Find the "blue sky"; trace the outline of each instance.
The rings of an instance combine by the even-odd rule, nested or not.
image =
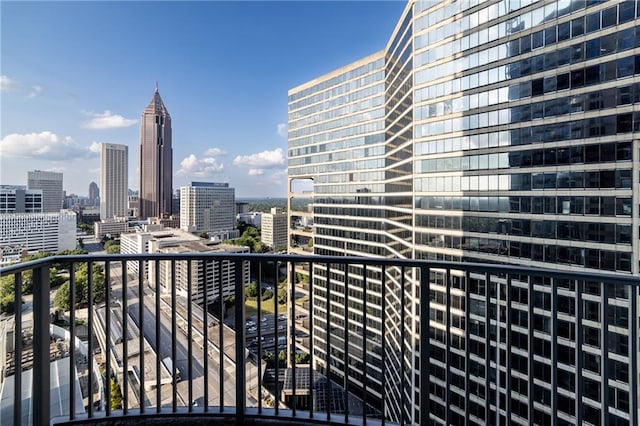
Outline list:
[[[66,192],[87,196],[90,181],[99,182],[99,144],[105,142],[129,145],[129,188],[138,188],[137,171],[140,115],[151,99],[156,81],[173,123],[174,190],[193,180],[227,182],[236,189],[236,197],[286,196],[286,154],[287,90],[384,48],[406,3],[402,1],[371,1],[151,2],[1,2],[0,111],[0,184],[25,184],[28,169],[63,171]]]

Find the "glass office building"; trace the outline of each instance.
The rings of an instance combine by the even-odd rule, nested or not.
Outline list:
[[[295,252],[301,239],[312,239],[314,254],[389,257],[512,264],[568,270],[602,270],[639,275],[639,204],[640,106],[640,9],[636,1],[559,0],[549,1],[409,1],[384,50],[289,91],[289,197],[303,196],[295,188],[299,180],[312,180],[314,228],[308,231],[290,230],[290,252]],[[387,417],[417,422],[419,392],[429,392],[429,417],[434,424],[638,424],[637,366],[629,363],[638,346],[632,339],[627,320],[637,307],[637,292],[606,289],[583,282],[562,282],[552,293],[548,282],[509,281],[465,276],[448,277],[430,271],[429,311],[430,371],[419,371],[419,339],[421,298],[417,271],[327,268],[316,265],[309,285],[302,278],[297,285],[314,300],[295,308],[314,310],[313,323],[301,321],[299,326],[313,332],[313,351],[321,368],[354,391],[387,402]],[[379,377],[381,363],[394,366],[403,379]],[[347,380],[328,366],[346,359],[350,366]],[[418,377],[423,373],[433,376],[430,389],[418,389]],[[289,210],[291,227],[307,213]],[[561,373],[548,377],[551,363],[558,364]],[[401,359],[395,349],[404,345],[410,355]],[[536,321],[518,320],[532,309]],[[550,349],[551,333],[561,342]],[[363,338],[359,333],[365,321],[369,331]],[[582,401],[576,401],[576,387],[581,387]],[[403,390],[392,383],[408,383]],[[344,317],[352,319],[345,331]]]

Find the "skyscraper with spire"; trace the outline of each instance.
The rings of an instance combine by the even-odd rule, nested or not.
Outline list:
[[[143,218],[169,216],[172,212],[172,143],[171,118],[160,96],[157,83],[152,99],[142,114],[140,132],[139,181],[139,217]]]

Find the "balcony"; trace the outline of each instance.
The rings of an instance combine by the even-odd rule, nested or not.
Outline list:
[[[638,277],[480,264],[344,257],[232,254],[163,254],[159,255],[57,256],[1,268],[1,278],[14,281],[14,311],[0,315],[1,424],[121,424],[137,421],[159,424],[342,424],[448,424],[460,419],[477,424],[491,423],[496,415],[531,423],[549,419],[581,424],[597,401],[617,401],[612,392],[628,391],[627,405],[599,411],[605,424],[611,412],[632,424],[638,424],[638,379],[636,367],[618,371],[617,364],[638,365]],[[245,284],[242,272],[247,262],[259,269],[275,262],[287,264],[291,283],[297,268],[304,267],[314,285],[308,295],[308,312],[291,303],[250,319],[244,304]],[[222,283],[198,286],[189,266],[187,277],[177,277],[177,263],[214,262],[220,268],[231,265],[235,272],[232,285],[236,296],[221,304]],[[53,301],[62,287],[51,288],[53,267],[69,280],[69,311],[56,313]],[[162,282],[159,273],[149,282],[143,263],[170,265],[169,282]],[[268,359],[282,348],[286,358],[281,362]],[[130,263],[138,263],[137,274],[125,273]],[[296,362],[302,349],[309,349],[308,359]],[[200,291],[204,306],[190,302]],[[179,279],[186,280],[186,294],[179,292]],[[27,280],[32,286],[32,294],[22,294]],[[81,265],[88,271],[102,270],[82,277]],[[330,289],[322,288],[325,277],[330,277]],[[289,301],[295,299],[295,288],[289,288]],[[590,387],[591,382],[616,385]],[[258,334],[248,331],[253,320]],[[354,281],[360,284],[359,293],[354,293]],[[286,315],[287,327],[279,327]]]

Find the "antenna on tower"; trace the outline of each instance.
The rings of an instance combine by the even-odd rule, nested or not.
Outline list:
[[[155,93],[158,93],[158,83],[156,80],[155,87]]]

